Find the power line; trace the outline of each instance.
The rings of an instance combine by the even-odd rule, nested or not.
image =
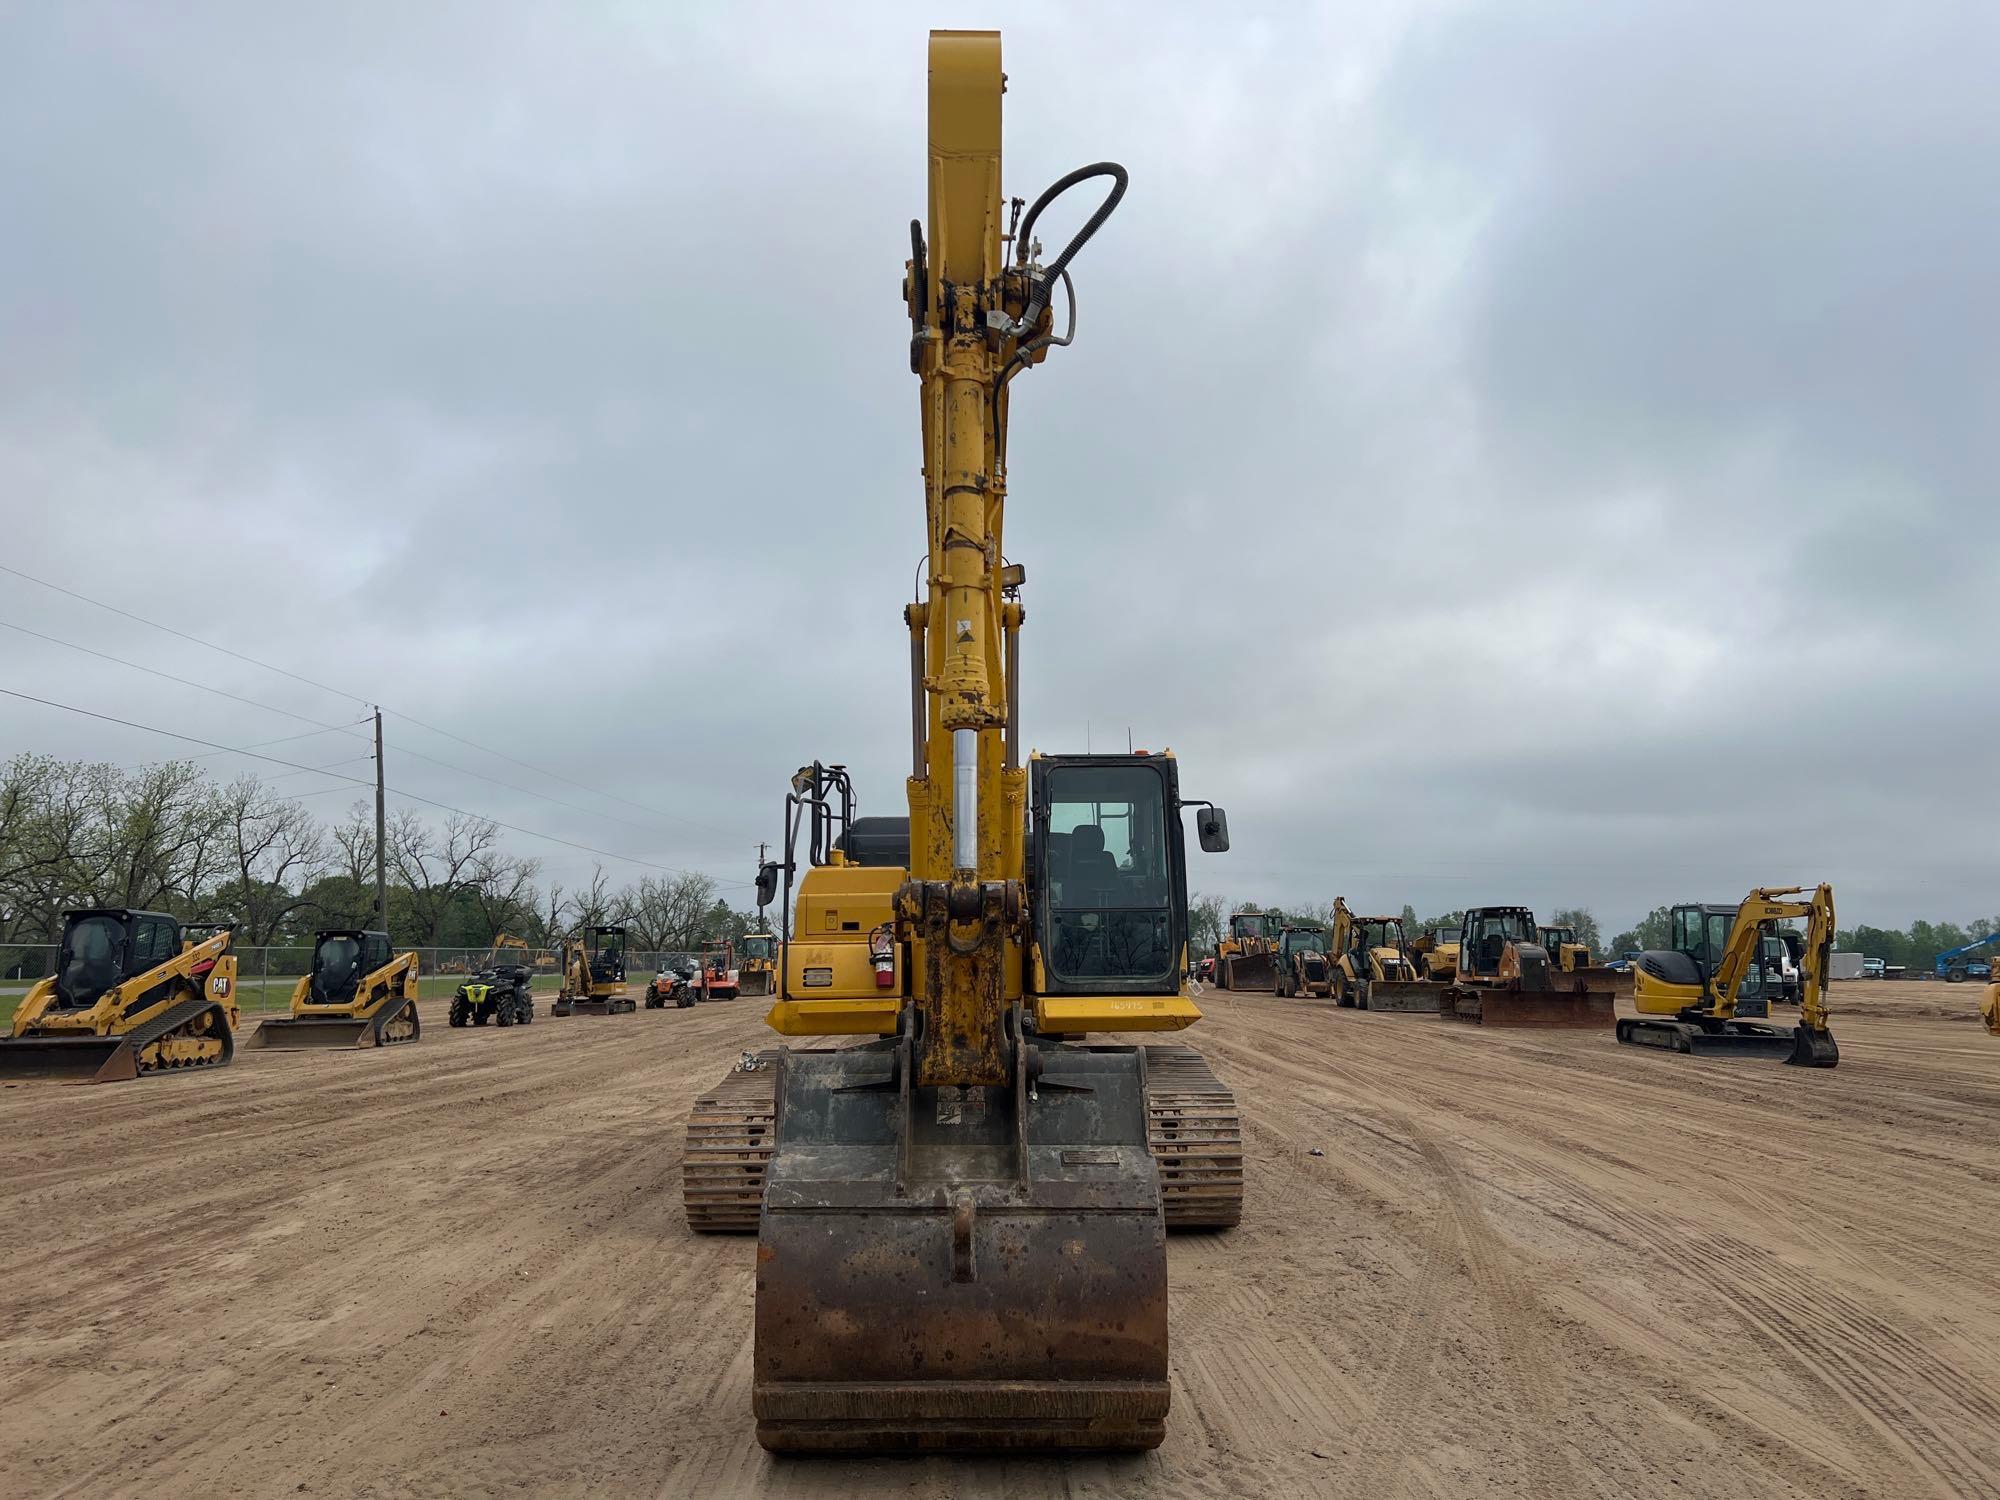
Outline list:
[[[296,771],[320,772],[357,786],[373,786],[372,779],[366,780],[318,767],[313,767],[171,731],[1,687],[0,694],[208,748],[212,750],[245,755]],[[474,818],[520,834],[607,858],[669,874],[690,875],[707,873],[669,866],[602,849],[516,825],[393,787],[385,789],[399,797],[462,816]],[[749,888],[754,882],[716,881],[716,885],[727,888]]]
[[[1,563],[0,571],[25,580],[235,659],[305,684],[338,697],[365,702],[367,698],[334,687],[101,601]],[[382,705],[387,711],[419,728],[466,745],[481,752],[597,796],[629,806],[678,824],[724,837],[730,837],[723,830],[595,788],[569,777],[548,770],[437,727],[398,710]],[[311,723],[321,723],[302,715],[294,714],[181,678],[47,636],[38,637],[145,671],[151,671],[168,679]],[[509,786],[513,790],[579,811],[589,811],[536,792]],[[480,775],[438,760],[436,763],[469,775]],[[31,635],[39,634],[17,626],[10,626]],[[482,777],[499,785],[510,785],[489,777]],[[592,816],[605,817],[602,813],[591,812]]]
[[[319,732],[344,731],[344,726],[330,724],[315,718],[254,700],[156,668],[126,660],[101,651],[21,626],[1,619],[0,626],[43,641],[70,649],[135,670],[148,673],[183,686],[206,692],[272,713],[317,726]]]

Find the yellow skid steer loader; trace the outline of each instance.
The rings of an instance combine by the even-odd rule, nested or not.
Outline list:
[[[184,924],[171,915],[125,909],[85,909],[66,912],[55,974],[35,985],[17,1008],[8,1038],[0,1039],[0,1078],[38,1078],[91,1083],[126,1081],[148,1073],[227,1064],[233,1058],[239,1017],[232,924]]]
[[[250,1047],[269,1050],[307,1050],[368,1048],[419,1040],[421,1032],[418,1010],[419,955],[413,951],[395,955],[387,932],[340,929],[317,932],[311,972],[299,980],[291,998],[290,1015],[265,1019],[248,1039]]]

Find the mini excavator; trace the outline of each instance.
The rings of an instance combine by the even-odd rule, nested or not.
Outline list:
[[[185,924],[168,914],[124,909],[87,909],[67,911],[54,975],[35,984],[15,1011],[9,1037],[0,1040],[0,1078],[41,1078],[98,1083],[131,1080],[143,1074],[226,1065],[233,1059],[239,1019],[232,923]]]
[[[1018,643],[1025,569],[1003,551],[1011,383],[1071,340],[1076,320],[1071,263],[1123,198],[1127,172],[1107,161],[1066,173],[1025,209],[1000,196],[1002,63],[997,32],[942,32],[930,35],[928,223],[913,223],[904,295],[921,395],[927,559],[918,599],[907,607],[913,733],[907,819],[858,819],[846,768],[814,762],[792,778],[782,856],[759,869],[760,906],[784,883],[782,971],[767,1022],[785,1038],[876,1037],[822,1050],[777,1047],[755,1056],[696,1104],[689,1132],[688,1219],[698,1229],[758,1229],[752,1398],[760,1443],[781,1453],[1148,1448],[1162,1441],[1169,1400],[1166,1230],[1234,1223],[1241,1212],[1242,1147],[1233,1098],[1192,1047],[1092,1044],[1090,1033],[1180,1031],[1201,1015],[1184,990],[1189,945],[1183,816],[1191,808],[1204,850],[1228,847],[1224,813],[1183,794],[1172,753],[1023,756]],[[1035,232],[1050,204],[1085,183],[1103,193],[1062,251],[1044,262]],[[798,834],[809,825],[811,862],[793,895]]]
[[[565,939],[564,981],[551,1007],[551,1016],[606,1015],[636,1012],[637,1004],[627,989],[625,961],[626,930],[620,925],[588,925]]]
[[[369,1048],[419,1040],[421,1035],[418,1007],[419,956],[414,950],[396,956],[387,932],[344,929],[317,932],[311,971],[294,987],[288,1016],[264,1019],[245,1044],[257,1049],[282,1050]]]
[[[1828,1025],[1825,988],[1836,925],[1831,885],[1821,884],[1804,901],[1789,899],[1807,894],[1807,887],[1753,889],[1738,908],[1719,962],[1711,967],[1685,950],[1647,951],[1636,962],[1633,1004],[1639,1015],[1617,1020],[1617,1041],[1685,1053],[1777,1057],[1790,1065],[1833,1069],[1840,1055]],[[1737,993],[1760,959],[1763,937],[1781,921],[1799,918],[1808,920],[1801,976],[1799,1025],[1789,1028],[1736,1019]]]

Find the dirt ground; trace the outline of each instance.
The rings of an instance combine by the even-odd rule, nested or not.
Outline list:
[[[750,1409],[753,1242],[693,1237],[679,1210],[680,1134],[692,1098],[764,1034],[754,1002],[464,1033],[433,1022],[423,1043],[382,1053],[248,1054],[226,1071],[95,1088],[19,1084],[0,1093],[0,1494],[277,1495],[464,1494],[1150,1496],[2000,1496],[2000,1043],[1972,1021],[1976,988],[1846,983],[1834,990],[1843,1063],[1834,1073],[1618,1049],[1608,1033],[1486,1033],[1429,1018],[1333,1012],[1322,1003],[1210,995],[1209,1020],[1190,1034],[1244,1099],[1250,1179],[1241,1229],[1171,1242],[1173,1405],[1166,1445],[1144,1458],[778,1462],[756,1448]]]

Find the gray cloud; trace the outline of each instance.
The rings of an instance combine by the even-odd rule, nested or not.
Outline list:
[[[1129,200],[1079,262],[1080,342],[1018,383],[1009,550],[1029,566],[1026,719],[1038,745],[1173,744],[1191,788],[1230,806],[1237,849],[1197,867],[1195,885],[1265,900],[1588,903],[1613,927],[1666,900],[1722,897],[1753,881],[1834,879],[1848,919],[1970,918],[1996,908],[1978,799],[2000,715],[1989,659],[2000,616],[1985,529],[1995,453],[1994,20],[1977,7],[1519,6],[1024,7],[1007,15],[1010,192],[1107,155],[1132,168]],[[755,840],[774,836],[783,775],[814,754],[853,763],[874,810],[896,805],[905,750],[900,609],[921,544],[915,403],[895,285],[922,190],[923,27],[918,7],[284,7],[49,6],[0,21],[0,483],[16,523],[8,560],[702,825],[665,824],[612,801],[592,820],[390,753],[408,789],[648,859],[746,877]],[[0,684],[241,745],[299,726],[16,637]],[[315,716],[353,707],[19,583],[0,616]],[[161,742],[9,703],[7,743],[134,761]],[[409,746],[527,785],[532,774],[402,726]],[[588,860],[538,848],[564,879]]]

